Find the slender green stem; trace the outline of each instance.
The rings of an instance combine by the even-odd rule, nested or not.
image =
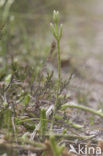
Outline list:
[[[64,145],[58,146],[58,145],[54,136],[55,135],[51,135],[50,138],[50,143],[53,154],[53,156],[61,156],[63,151],[65,147]]]
[[[57,40],[57,46],[58,54],[57,52],[58,57],[57,55],[58,65],[58,91],[60,91],[61,79],[61,63],[60,50],[60,40]]]
[[[55,139],[64,138],[65,138],[69,140],[69,141],[72,140],[76,139],[81,140],[87,140],[91,139],[96,140],[95,137],[95,135],[85,136],[80,135],[66,134],[62,134],[58,133],[54,134],[56,133],[52,134],[55,135],[53,136],[57,138]],[[50,137],[50,134],[46,133],[45,135],[46,137]]]
[[[62,35],[62,25],[59,25],[59,12],[54,10],[53,13],[53,22],[55,23],[50,23],[50,25],[51,31],[53,35],[56,40],[57,44],[57,59],[58,71],[58,75],[57,90],[56,97],[54,109],[53,113],[53,117],[51,125],[51,129],[49,130],[52,130],[55,116],[57,110],[58,100],[58,96],[60,91],[61,85],[61,64],[60,49],[60,42]]]
[[[54,106],[53,115],[50,128],[50,134],[52,132],[54,121],[55,116],[57,108],[58,96],[58,92],[56,95],[56,98]]]
[[[64,110],[69,107],[69,108],[73,108],[82,109],[80,110],[86,111],[99,116],[103,118],[103,113],[97,111],[87,107],[81,105],[69,104],[64,104],[63,106],[62,104],[62,108],[61,106],[62,110]]]
[[[71,126],[76,129],[80,129],[84,127],[83,126],[78,124],[76,124],[70,121],[66,122]]]

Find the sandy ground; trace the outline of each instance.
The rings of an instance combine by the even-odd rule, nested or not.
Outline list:
[[[68,2],[66,16],[64,27],[64,33],[62,43],[63,50],[66,56],[66,58],[71,59],[72,65],[81,73],[82,77],[79,76],[75,74],[74,75],[73,79],[72,79],[70,88],[73,92],[73,93],[76,97],[80,91],[83,97],[86,96],[86,100],[88,101],[88,105],[89,105],[97,109],[103,108],[103,65],[103,19],[102,21],[103,15],[103,2],[99,0],[91,1],[91,2],[87,0],[86,2],[79,1],[73,4],[72,4]],[[68,76],[69,68],[69,66],[66,66],[66,72],[64,72],[66,77]],[[63,70],[65,71],[65,67]]]

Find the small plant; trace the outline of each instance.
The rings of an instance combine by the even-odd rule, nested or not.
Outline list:
[[[59,146],[56,142],[56,140],[54,136],[52,134],[50,137],[50,143],[53,154],[53,156],[61,156],[63,151],[65,147],[65,145],[63,145]]]
[[[51,131],[53,127],[53,122],[55,121],[53,121],[55,116],[59,100],[59,95],[61,88],[61,64],[60,49],[60,42],[62,35],[62,24],[59,24],[60,14],[59,16],[59,11],[55,11],[54,9],[53,14],[53,23],[50,23],[50,26],[51,32],[56,40],[57,50],[57,55],[58,69],[58,83],[56,97],[55,105],[53,115],[53,119],[51,125]]]
[[[58,91],[60,91],[61,79],[61,64],[60,49],[60,42],[62,35],[62,24],[59,25],[59,20],[60,18],[59,11],[55,11],[54,9],[53,16],[53,23],[50,23],[50,25],[51,31],[53,35],[56,40],[57,44],[57,55],[58,69]]]
[[[43,137],[45,134],[47,128],[47,124],[46,113],[45,109],[41,109],[40,118],[40,128],[41,136]]]

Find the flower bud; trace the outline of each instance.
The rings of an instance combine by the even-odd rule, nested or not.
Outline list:
[[[55,38],[56,38],[56,34],[54,26],[51,22],[50,24],[50,27],[51,31]]]
[[[58,23],[59,19],[59,11],[55,11],[54,9],[53,14],[53,21],[56,23]]]

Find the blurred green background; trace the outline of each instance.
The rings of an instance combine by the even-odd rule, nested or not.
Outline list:
[[[62,55],[62,59],[73,57],[74,61],[73,63],[79,66],[82,64],[86,64],[87,59],[92,57],[98,59],[102,62],[103,58],[102,49],[103,48],[102,43],[103,39],[102,38],[103,31],[102,30],[103,23],[101,19],[102,19],[103,15],[102,2],[95,0],[88,1],[90,0],[51,0],[53,1],[45,0],[0,0],[0,66],[3,66],[3,64],[9,64],[13,59],[21,64],[30,64],[31,66],[40,64],[42,65],[43,60],[45,60],[50,49],[50,45],[53,39],[49,29],[49,24],[52,20],[52,13],[54,9],[60,11],[61,17],[61,23],[63,23],[63,36],[61,46]]]

